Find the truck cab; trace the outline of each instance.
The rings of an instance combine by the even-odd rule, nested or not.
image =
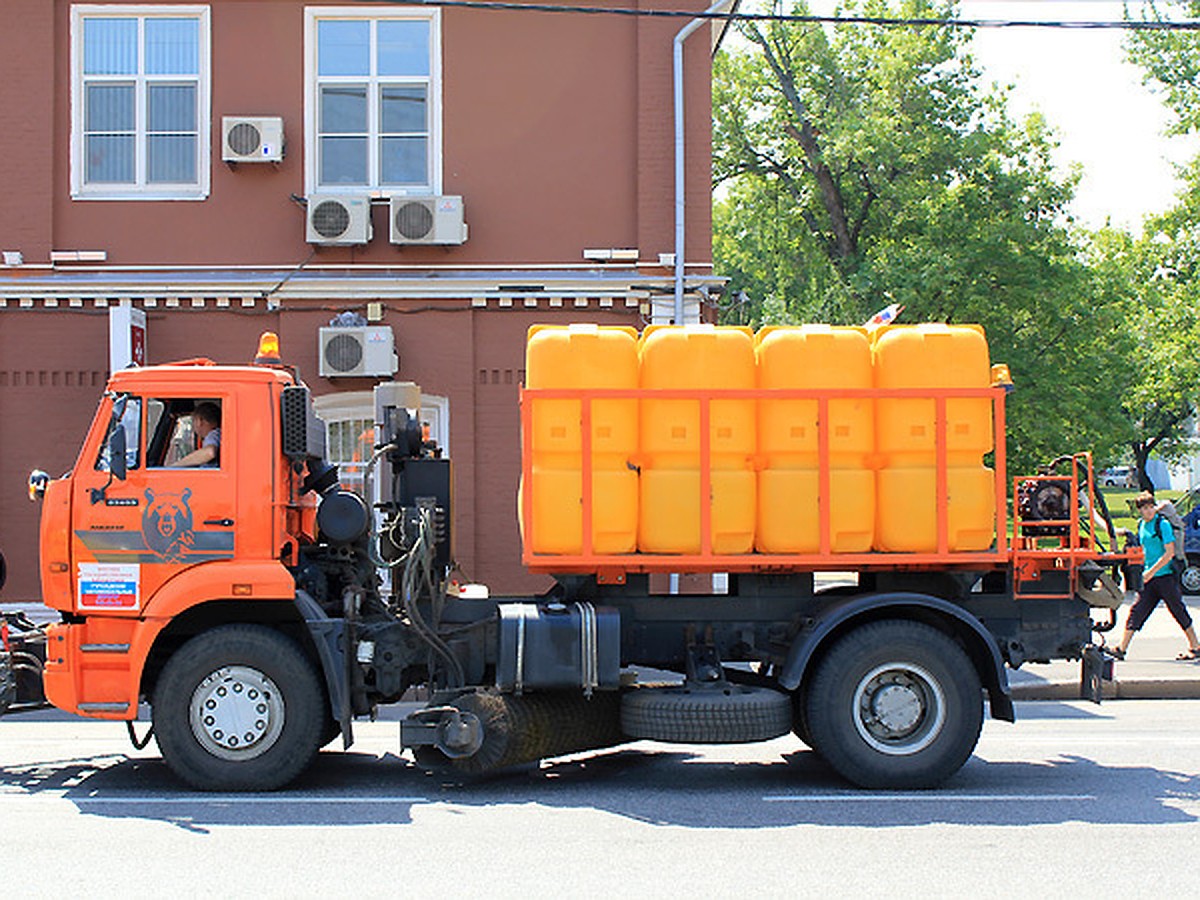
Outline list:
[[[299,477],[280,449],[280,408],[283,391],[296,385],[292,375],[280,367],[216,365],[205,359],[183,363],[116,372],[110,380],[73,469],[46,488],[41,536],[44,603],[64,613],[64,623],[50,632],[52,653],[45,674],[48,698],[61,709],[106,718],[129,718],[136,710],[154,647],[164,630],[205,617],[204,609],[233,602],[264,607],[258,615],[274,617],[264,608],[275,600],[293,604],[296,582],[286,566],[295,564],[299,541],[312,539],[316,497],[299,491]],[[178,465],[196,446],[195,408],[203,403],[220,411],[220,453],[209,465]]]

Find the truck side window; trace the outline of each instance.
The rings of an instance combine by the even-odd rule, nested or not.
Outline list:
[[[221,465],[219,449],[220,439],[219,425],[221,402],[214,399],[198,398],[194,399],[166,399],[150,401],[150,416],[154,419],[147,455],[152,467],[188,467],[215,468]],[[198,450],[215,443],[217,447],[209,454],[213,459],[197,460],[195,455]]]
[[[134,397],[128,397],[119,426],[125,428],[126,438],[126,468],[130,470],[140,468],[140,443],[142,399]],[[109,444],[107,434],[95,464],[96,471],[109,471]]]

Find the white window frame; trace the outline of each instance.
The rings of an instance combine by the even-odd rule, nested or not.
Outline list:
[[[71,71],[71,94],[70,176],[71,198],[77,200],[205,200],[210,192],[211,138],[211,32],[210,9],[208,5],[168,5],[76,4],[71,7],[70,59]],[[143,22],[151,17],[196,18],[199,23],[199,70],[197,76],[197,146],[196,150],[197,182],[181,184],[150,184],[145,181],[146,112],[145,108],[146,84],[154,81],[179,82],[179,76],[147,76],[142,70],[141,59],[145,43],[139,38],[139,72],[132,76],[112,76],[114,81],[135,81],[136,126],[135,184],[86,184],[84,120],[85,107],[83,61],[83,19],[91,17],[124,17],[139,19],[139,37]]]
[[[329,441],[329,426],[337,422],[354,421],[374,422],[375,411],[373,391],[355,391],[334,393],[315,397],[313,401],[315,415],[325,424],[327,441]],[[430,438],[436,442],[444,456],[449,456],[449,397],[422,393],[419,417],[422,425],[429,428]],[[363,472],[369,459],[359,461]],[[373,503],[380,502],[380,496],[368,498]],[[355,481],[362,472],[355,472]]]
[[[374,197],[440,195],[442,190],[442,101],[441,10],[406,6],[382,6],[377,4],[369,7],[339,6],[306,7],[304,29],[305,51],[305,102],[304,117],[305,139],[305,192],[308,197],[317,194],[366,195]],[[381,185],[376,182],[379,132],[377,103],[372,102],[379,84],[396,80],[376,76],[341,76],[324,80],[368,84],[368,185],[319,185],[320,150],[318,140],[319,90],[317,71],[317,22],[324,19],[353,20],[427,20],[430,24],[430,70],[428,78],[429,130],[428,162],[430,182],[425,185]]]

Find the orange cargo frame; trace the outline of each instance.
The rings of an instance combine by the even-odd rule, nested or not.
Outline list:
[[[1027,521],[1021,518],[1020,503],[1014,503],[1012,551],[1014,597],[1021,599],[1059,599],[1066,596],[1074,596],[1078,588],[1079,567],[1082,563],[1101,559],[1140,562],[1143,554],[1140,547],[1133,547],[1118,553],[1115,547],[1107,554],[1099,552],[1093,539],[1081,529],[1079,511],[1084,506],[1095,515],[1097,510],[1094,474],[1091,453],[1077,453],[1070,456],[1070,473],[1015,477],[1013,481],[1013,497],[1017,496],[1022,485],[1069,482],[1068,509],[1072,512],[1068,519]],[[1068,590],[1056,592],[1026,587],[1051,570],[1066,571],[1068,575]],[[1066,529],[1066,534],[1047,536],[1046,529]],[[1086,495],[1080,492],[1081,480],[1087,484]],[[1081,467],[1086,471],[1086,477],[1081,479]],[[1089,524],[1089,529],[1096,525],[1094,521]]]
[[[891,569],[1004,568],[1011,562],[1006,511],[1005,386],[973,388],[751,389],[634,389],[522,388],[520,395],[522,435],[522,520],[524,524],[523,563],[531,572],[554,574],[596,574],[602,582],[622,583],[626,573],[768,572]],[[592,402],[612,399],[694,400],[699,403],[700,552],[696,554],[597,554],[592,551]],[[710,403],[725,400],[816,400],[817,408],[819,551],[813,554],[779,554],[757,553],[724,555],[711,552],[711,505],[704,501],[711,489]],[[883,552],[832,553],[830,547],[830,473],[829,402],[844,399],[931,399],[935,406],[935,454],[938,550],[934,552]],[[581,404],[582,509],[582,552],[578,554],[535,554],[529,550],[537,524],[532,517],[533,503],[531,407],[539,400],[578,400]],[[950,551],[948,535],[948,496],[947,401],[953,399],[987,399],[992,400],[996,522],[994,547],[984,551]]]

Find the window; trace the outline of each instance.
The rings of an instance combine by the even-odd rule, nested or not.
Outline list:
[[[326,423],[326,461],[338,465],[340,482],[343,487],[365,495],[364,479],[367,466],[374,452],[375,437],[374,420],[374,400],[371,392],[342,392],[314,398],[314,408],[317,416]],[[445,455],[449,455],[448,442],[449,401],[447,397],[434,395],[421,394],[420,422],[427,428],[430,438],[436,442]]]
[[[99,453],[95,466],[96,471],[110,471],[111,447],[110,443],[112,432],[117,428],[123,428],[125,433],[126,459],[126,470],[138,469],[140,460],[139,450],[142,402],[140,398],[123,395],[115,400],[114,412],[120,411],[119,423],[115,421],[111,422],[109,431]]]
[[[310,91],[306,111],[309,141],[307,187],[309,194],[382,190],[387,193],[437,193],[440,189],[440,150],[439,17],[437,11],[409,11],[381,17],[376,7],[369,12],[343,8],[309,9],[307,36]]]
[[[79,5],[72,7],[72,196],[77,199],[202,199],[209,191],[209,14],[206,6],[151,6]]]
[[[172,398],[148,400],[146,465],[151,468],[180,467],[219,468],[221,464],[222,430],[221,423],[224,404],[220,398]],[[211,445],[211,453],[198,452]]]

